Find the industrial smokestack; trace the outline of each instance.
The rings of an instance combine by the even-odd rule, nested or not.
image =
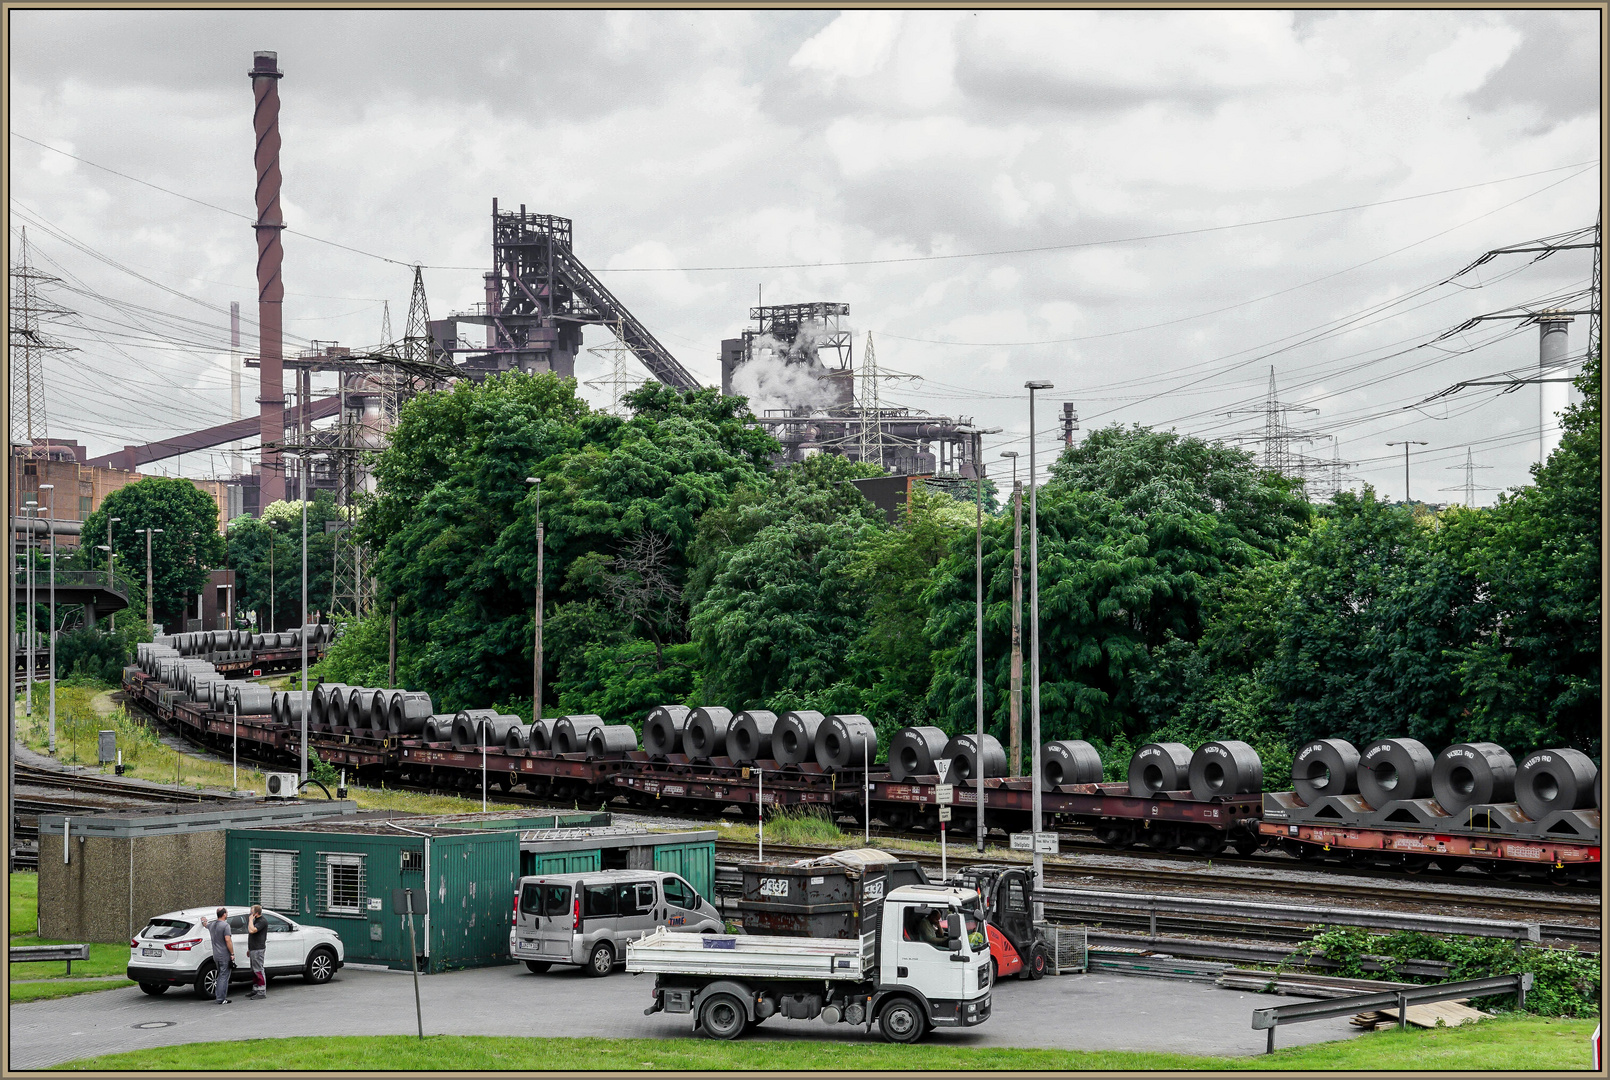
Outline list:
[[[276,447],[284,440],[283,342],[282,221],[280,198],[281,190],[278,80],[282,77],[275,52],[255,51],[253,67],[249,73],[255,100],[253,123],[255,136],[256,205],[258,217],[254,226],[258,250],[257,269],[260,339],[260,419],[261,467],[259,508],[286,497],[286,481],[283,460]]]
[[[1539,318],[1540,334],[1540,380],[1561,380],[1569,378],[1571,373],[1567,361],[1569,354],[1569,326],[1572,321],[1570,317],[1545,313]],[[1569,381],[1541,381],[1540,386],[1540,417],[1539,464],[1545,463],[1560,441],[1560,415],[1569,403]]]

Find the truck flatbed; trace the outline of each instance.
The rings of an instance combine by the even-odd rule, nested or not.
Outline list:
[[[662,927],[653,934],[627,945],[626,968],[627,972],[703,976],[763,978],[800,978],[851,981],[862,981],[876,965],[876,941],[873,935],[864,935],[860,940],[746,935],[721,935],[674,933]]]

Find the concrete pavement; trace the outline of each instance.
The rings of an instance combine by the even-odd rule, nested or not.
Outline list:
[[[194,1042],[314,1035],[414,1034],[414,995],[409,973],[346,967],[324,987],[276,979],[266,1001],[247,1000],[248,987],[239,987],[231,1005],[221,1007],[177,989],[155,998],[129,988],[9,1007],[9,1069],[34,1069],[93,1055]],[[1262,1052],[1266,1034],[1250,1029],[1251,1011],[1294,999],[1219,989],[1209,984],[1100,974],[1048,977],[1038,983],[1008,979],[996,989],[991,1020],[965,1032],[939,1032],[933,1039],[950,1045],[1099,1050],[1149,1050],[1211,1055],[1248,1055]],[[651,1000],[652,977],[617,973],[605,979],[588,978],[572,967],[533,976],[522,967],[504,966],[420,977],[420,990],[426,1034],[680,1038],[691,1036],[691,1016],[641,1015]],[[774,1018],[747,1037],[752,1039],[858,1041],[869,1037],[863,1028]],[[1348,1037],[1357,1033],[1343,1018],[1282,1028],[1277,1043],[1286,1046]]]

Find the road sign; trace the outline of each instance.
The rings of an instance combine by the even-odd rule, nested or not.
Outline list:
[[[425,895],[423,889],[415,889],[393,888],[392,893],[392,911],[397,914],[423,914],[425,910]]]
[[[952,806],[944,805],[939,807],[938,813],[940,822],[949,822],[952,818]]]
[[[935,767],[937,776],[940,783],[943,784],[947,781],[954,759],[948,758],[943,758],[935,761]]]
[[[946,806],[954,803],[955,799],[954,785],[941,783],[935,786],[934,793],[936,805]]]
[[[1020,833],[1012,834],[1010,838],[1010,845],[1012,850],[1028,851],[1036,851],[1040,854],[1055,854],[1059,853],[1058,834],[1043,832],[1038,834],[1028,833]]]

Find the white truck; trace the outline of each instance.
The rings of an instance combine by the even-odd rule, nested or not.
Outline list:
[[[857,938],[677,934],[662,929],[627,946],[626,971],[656,974],[653,1004],[645,1011],[692,1014],[695,1029],[710,1038],[733,1039],[772,1016],[871,1026],[876,1021],[884,1040],[914,1044],[935,1027],[969,1027],[987,1021],[992,1006],[989,946],[970,941],[965,910],[977,903],[976,892],[947,886],[910,884],[891,889],[881,898],[877,920],[862,920],[874,928]]]

